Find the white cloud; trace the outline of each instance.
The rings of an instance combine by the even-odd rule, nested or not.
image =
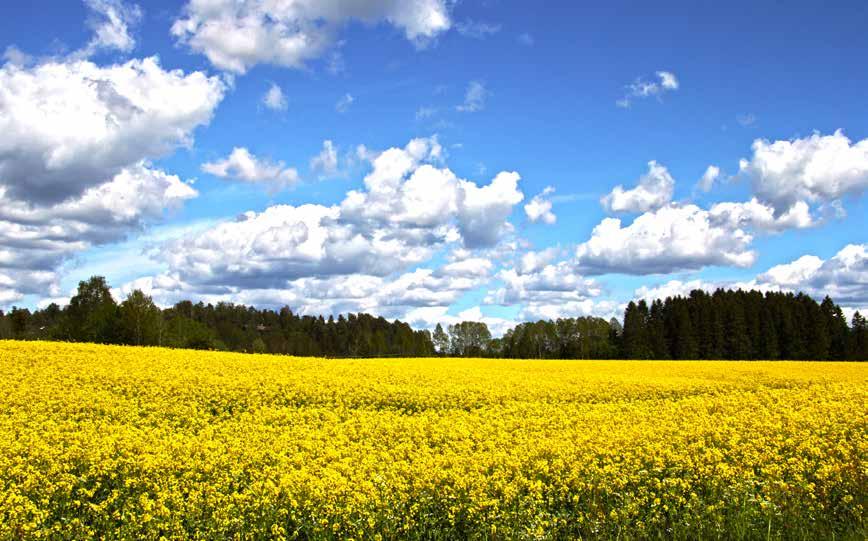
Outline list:
[[[159,305],[170,305],[182,299],[195,299],[213,303],[224,301],[276,308],[286,304],[290,305],[296,313],[316,315],[352,312],[365,312],[389,318],[397,317],[414,325],[433,328],[437,322],[451,321],[456,316],[445,316],[449,306],[470,290],[479,286],[487,277],[487,272],[466,274],[464,269],[455,270],[444,267],[440,269],[419,268],[412,271],[388,276],[380,276],[361,273],[329,276],[291,277],[276,287],[258,283],[209,285],[186,282],[180,274],[171,272],[135,280],[120,287],[117,291],[120,297],[137,288],[154,297]]]
[[[812,277],[816,275],[819,270],[823,265],[824,261],[819,257],[811,255],[805,255],[792,262],[775,266],[759,276],[759,281],[774,284],[785,287],[798,287],[804,284]]]
[[[221,160],[202,164],[201,169],[205,172],[223,178],[231,178],[253,183],[264,183],[275,189],[281,189],[289,187],[298,182],[299,176],[296,169],[287,167],[284,162],[271,162],[270,160],[258,158],[243,147],[235,147],[228,157]]]
[[[711,282],[698,279],[689,281],[671,280],[654,287],[643,286],[636,289],[634,297],[649,300],[678,296],[688,296],[691,291],[699,289],[710,293],[719,288],[767,291],[805,292],[819,302],[827,295],[844,308],[864,310],[868,305],[868,244],[848,244],[832,257],[826,260],[813,255],[804,255],[791,262],[774,266],[750,281],[723,281]]]
[[[617,301],[609,300],[584,299],[579,301],[570,301],[553,303],[537,302],[528,302],[524,304],[518,314],[518,321],[555,320],[562,318],[593,317],[603,318],[607,320],[613,318],[622,319],[625,305]]]
[[[354,222],[402,227],[403,234],[428,234],[439,227],[439,235],[445,235],[450,227],[455,227],[466,245],[473,248],[491,246],[512,229],[507,220],[514,206],[524,198],[518,188],[519,174],[512,172],[501,172],[486,186],[478,186],[472,182],[460,179],[448,168],[438,168],[431,164],[443,159],[443,149],[435,139],[413,139],[404,149],[392,148],[373,158],[373,170],[365,178],[366,191],[350,191],[341,205],[343,219]]]
[[[268,108],[275,111],[286,111],[288,107],[288,101],[281,88],[281,87],[276,84],[272,83],[269,88],[263,96],[262,103]]]
[[[848,244],[827,261],[812,255],[805,255],[790,263],[775,266],[757,277],[758,284],[805,292],[817,299],[821,299],[828,294],[836,303],[853,308],[863,308],[868,306],[868,244]]]
[[[476,112],[482,110],[485,106],[485,102],[489,94],[489,93],[484,84],[479,81],[471,81],[468,85],[465,93],[464,102],[456,107],[456,110],[463,112]]]
[[[310,164],[310,168],[314,171],[318,173],[321,179],[335,176],[339,173],[338,164],[338,154],[336,148],[331,140],[324,140],[322,149],[319,154],[311,159]]]
[[[301,68],[309,61],[321,56],[334,45],[340,27],[352,19],[372,24],[384,21],[402,31],[407,39],[421,48],[451,27],[450,3],[445,0],[422,0],[415,2],[396,2],[392,0],[302,0],[289,2],[254,0],[190,0],[184,9],[184,15],[173,23],[171,32],[178,40],[195,51],[206,55],[212,64],[221,69],[243,74],[256,64],[271,64],[293,68]]]
[[[365,153],[372,161],[372,169],[364,180],[365,189],[350,191],[340,205],[275,205],[168,242],[153,255],[165,264],[178,292],[197,295],[228,295],[233,292],[252,297],[256,291],[284,300],[292,295],[321,307],[341,306],[374,310],[369,297],[386,307],[450,304],[462,292],[479,285],[493,269],[491,261],[467,250],[438,270],[412,269],[430,260],[437,251],[461,243],[470,248],[490,247],[509,231],[508,216],[523,196],[517,187],[518,174],[503,172],[485,187],[458,178],[448,169],[433,166],[443,160],[442,149],[435,138],[411,140],[404,148],[392,148],[378,154]],[[342,284],[364,292],[353,300],[332,301],[330,295],[310,288],[319,283],[326,289]],[[234,165],[216,164],[216,171],[231,170]],[[361,283],[374,285],[365,290]],[[368,277],[353,281],[352,276]]]
[[[29,64],[33,61],[33,58],[19,49],[14,45],[9,45],[4,51],[2,59],[6,62],[14,66],[23,67]]]
[[[518,304],[526,301],[543,302],[551,304],[562,302],[583,300],[589,297],[598,296],[601,292],[600,288],[592,279],[588,279],[578,273],[572,261],[562,261],[554,264],[549,264],[524,274],[518,269],[505,269],[499,272],[497,277],[504,283],[504,287],[491,292],[486,299],[487,303],[506,305]]]
[[[286,205],[272,206],[260,213],[248,212],[235,221],[224,222],[206,231],[169,243],[160,253],[161,259],[186,282],[206,286],[236,286],[254,289],[284,287],[288,280],[309,276],[324,276],[340,274],[362,273],[383,275],[388,273],[403,261],[414,261],[412,253],[402,253],[403,244],[380,237],[365,237],[355,233],[351,227],[334,223],[340,215],[339,208],[308,204],[297,207]]]
[[[518,35],[517,39],[522,45],[529,46],[534,46],[535,41],[532,35],[528,33],[522,33]]]
[[[135,40],[130,31],[132,27],[138,24],[143,16],[140,7],[135,4],[127,4],[121,0],[84,0],[85,4],[92,13],[88,21],[88,25],[94,34],[92,38],[85,47],[73,55],[82,58],[89,57],[101,50],[117,50],[128,54],[135,46]]]
[[[0,275],[8,296],[19,298],[25,294],[56,295],[61,264],[90,247],[120,240],[149,224],[160,220],[165,212],[181,206],[183,202],[198,195],[195,189],[178,178],[141,163],[122,170],[110,181],[87,189],[81,196],[58,203],[37,204],[9,197],[4,187],[0,187],[0,198],[4,203],[0,209]]]
[[[659,164],[655,161],[649,161],[648,166],[648,172],[640,177],[635,188],[625,190],[622,185],[617,186],[607,195],[601,199],[601,203],[608,212],[618,212],[635,213],[656,210],[666,205],[672,200],[675,182],[665,166]]]
[[[501,24],[496,24],[470,20],[469,19],[455,24],[455,28],[461,35],[475,39],[484,39],[499,32],[501,29]]]
[[[715,183],[720,177],[721,172],[719,167],[713,165],[709,165],[697,184],[697,188],[705,192],[710,192]]]
[[[480,257],[468,257],[468,258],[455,261],[447,264],[442,267],[442,272],[448,275],[459,277],[487,277],[493,268],[492,262],[488,259]]]
[[[344,113],[348,111],[351,105],[354,103],[355,99],[351,94],[347,93],[338,100],[335,105],[335,110],[340,113]]]
[[[506,233],[513,229],[507,220],[514,206],[521,202],[524,196],[517,186],[520,176],[515,172],[500,172],[488,186],[479,187],[472,182],[461,181],[457,200],[458,206],[459,228],[466,245],[473,248],[491,246]]]
[[[546,249],[538,251],[529,250],[523,253],[516,268],[520,274],[527,274],[537,272],[554,261],[561,253],[560,247],[551,247]]]
[[[474,306],[466,309],[455,315],[449,314],[449,306],[417,307],[407,312],[403,319],[416,328],[425,328],[433,330],[439,322],[445,328],[449,325],[468,321],[481,322],[486,324],[494,338],[499,337],[516,325],[516,321],[503,318],[485,315],[480,306]]]
[[[160,157],[180,146],[191,145],[194,128],[208,123],[224,94],[225,88],[220,79],[197,72],[186,74],[179,70],[167,71],[161,68],[156,58],[147,58],[101,68],[90,61],[48,62],[28,68],[7,64],[0,67],[0,143],[0,185],[5,185],[8,196],[37,203],[54,203],[82,194],[87,188],[107,182],[123,169],[144,159]]]
[[[226,89],[221,81],[200,72],[164,71],[154,57],[101,67],[81,58],[81,50],[64,60],[8,62],[0,68],[0,159],[0,272],[3,277],[3,297],[18,299],[27,294],[56,298],[60,276],[78,255],[92,247],[118,241],[162,219],[165,214],[198,194],[195,189],[177,177],[152,167],[148,160],[166,155],[179,146],[190,146],[194,129],[209,122]],[[96,32],[102,49],[114,43],[117,49],[132,48],[108,27]],[[128,8],[117,2],[95,2],[91,5],[107,11],[107,25],[118,27],[119,10]]]
[[[549,186],[540,193],[532,198],[524,207],[525,212],[529,220],[534,223],[538,222],[542,222],[546,224],[554,224],[556,221],[556,215],[551,211],[552,207],[552,201],[546,197],[554,192],[554,188]]]
[[[654,287],[642,286],[635,290],[633,299],[644,299],[649,303],[657,299],[664,300],[670,297],[688,297],[691,291],[696,290],[700,290],[712,292],[716,289],[716,285],[698,279],[685,282],[678,280],[672,280]]]
[[[664,71],[656,71],[657,81],[647,81],[640,78],[626,87],[627,92],[623,98],[617,100],[616,104],[620,107],[625,108],[629,108],[634,100],[650,97],[661,97],[664,93],[673,91],[679,89],[679,83],[676,77],[672,72]]]
[[[578,263],[583,270],[591,274],[617,273],[636,274],[667,273],[679,270],[696,269],[710,265],[748,267],[754,263],[756,255],[750,248],[753,236],[729,222],[718,223],[709,212],[694,205],[678,206],[674,205],[641,214],[630,225],[622,227],[621,219],[606,218],[594,228],[590,239],[577,247],[576,255]]]
[[[447,315],[448,309],[464,295],[488,282],[495,268],[493,257],[505,257],[495,248],[503,242],[501,236],[510,230],[507,220],[512,209],[523,196],[517,188],[518,174],[502,173],[484,187],[458,178],[443,165],[443,150],[435,138],[411,140],[406,146],[375,153],[366,150],[359,155],[371,161],[371,170],[364,180],[364,189],[350,192],[340,205],[274,205],[261,212],[247,212],[234,221],[218,223],[167,241],[150,253],[167,271],[123,286],[123,290],[140,287],[164,305],[186,297],[214,303],[223,300],[266,306],[291,305],[296,312],[317,314],[363,311],[391,318],[398,317],[416,324],[426,314],[443,322],[473,314]],[[440,268],[421,268],[442,250],[451,252]],[[484,321],[500,329],[507,326],[504,319],[484,317]]]
[[[767,232],[777,232],[789,229],[802,229],[817,225],[810,213],[809,205],[802,201],[798,202],[784,213],[776,216],[772,207],[759,202],[755,197],[746,202],[724,202],[715,204],[708,210],[713,222],[733,228],[747,228]]]
[[[752,144],[753,156],[740,162],[740,172],[752,181],[754,192],[760,200],[771,204],[777,212],[785,212],[801,201],[812,203],[834,203],[847,196],[859,195],[868,188],[868,139],[853,143],[839,130],[830,135],[824,136],[816,134],[806,138],[771,142],[759,139]]]
[[[483,301],[487,304],[519,307],[518,320],[552,319],[583,316],[612,317],[618,309],[618,303],[597,298],[604,292],[602,286],[595,281],[582,275],[575,261],[571,260],[554,261],[563,251],[556,247],[537,252],[527,252],[523,254],[517,266],[500,270],[495,277],[502,283],[502,287],[492,289],[489,285],[489,292]]]

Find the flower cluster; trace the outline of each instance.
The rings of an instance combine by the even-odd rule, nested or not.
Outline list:
[[[472,538],[505,539],[620,538],[826,537],[864,534],[868,433],[865,404],[868,367],[862,363],[549,361],[462,359],[334,360],[147,348],[35,342],[0,342],[0,539],[87,538],[126,539],[341,539]]]

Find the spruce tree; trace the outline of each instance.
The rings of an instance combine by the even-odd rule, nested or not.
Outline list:
[[[647,322],[647,305],[643,299],[638,304],[632,301],[628,305],[625,311],[624,327],[622,335],[622,356],[626,359],[644,359],[648,358],[648,350],[646,338],[647,334],[646,328]]]
[[[849,357],[852,360],[863,361],[868,360],[868,325],[865,318],[861,315],[859,311],[856,311],[852,319]]]
[[[664,318],[664,310],[662,300],[656,299],[652,304],[650,309],[647,330],[648,338],[652,359],[667,359],[671,358],[666,337],[666,330]]]
[[[826,296],[820,306],[820,309],[829,338],[829,358],[836,360],[842,360],[846,358],[849,331],[845,317],[840,307],[836,305],[829,296]]]
[[[732,360],[739,360],[750,359],[752,352],[752,348],[745,321],[744,308],[739,299],[733,295],[729,295],[729,299],[727,299],[727,316],[725,324],[726,334],[726,358]]]

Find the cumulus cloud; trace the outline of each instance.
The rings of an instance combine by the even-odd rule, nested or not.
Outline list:
[[[835,203],[847,196],[857,196],[868,188],[868,138],[854,143],[839,130],[830,135],[814,134],[805,138],[770,142],[766,140],[756,139],[752,146],[753,154],[750,159],[741,159],[740,172],[752,181],[754,192],[759,199],[772,205],[777,212],[785,212],[801,201],[812,203]]]
[[[288,107],[288,101],[280,86],[274,83],[273,82],[262,98],[262,103],[268,108],[275,111],[285,111]]]
[[[474,306],[461,311],[456,314],[449,314],[449,306],[435,306],[431,307],[420,307],[408,311],[404,317],[405,321],[417,328],[425,328],[433,330],[438,323],[445,327],[465,321],[481,322],[486,324],[493,337],[499,337],[506,333],[509,329],[515,326],[517,322],[513,320],[499,317],[485,315],[480,306]]]
[[[666,167],[652,160],[648,164],[648,172],[640,177],[635,188],[625,190],[622,185],[617,186],[607,195],[601,199],[601,203],[608,212],[640,213],[658,209],[666,205],[672,200],[675,182]]]
[[[0,272],[4,299],[19,299],[30,293],[44,298],[58,296],[57,286],[63,269],[75,256],[94,246],[118,241],[163,218],[165,214],[198,194],[194,188],[176,176],[154,168],[149,161],[192,143],[194,129],[209,122],[226,89],[222,81],[199,72],[165,71],[153,57],[103,67],[82,58],[81,51],[66,58],[40,62],[8,62],[0,68],[0,157]],[[132,24],[134,10],[117,1],[91,2],[90,6],[104,14],[106,27],[98,26],[92,48],[132,49],[133,41],[124,41],[121,23]]]
[[[576,256],[579,267],[589,274],[619,273],[634,274],[666,273],[680,270],[695,269],[710,265],[748,267],[754,263],[756,255],[750,248],[752,235],[740,228],[734,227],[732,221],[718,221],[710,212],[693,205],[663,207],[640,215],[629,225],[623,227],[620,219],[606,218],[594,228],[590,239],[577,247]]]
[[[850,307],[861,308],[868,306],[868,244],[849,244],[829,259],[825,260],[813,255],[805,255],[790,263],[775,266],[757,277],[756,282],[761,285],[774,286],[787,290],[803,291],[818,299],[828,295],[841,305]]]
[[[195,299],[214,303],[222,301],[235,302],[273,308],[289,305],[298,313],[314,315],[365,312],[389,318],[400,318],[414,325],[433,328],[437,322],[451,321],[454,316],[445,316],[449,306],[470,290],[480,286],[488,276],[477,268],[468,274],[467,269],[443,268],[436,269],[421,268],[388,276],[379,276],[360,273],[317,277],[313,276],[288,279],[278,287],[246,286],[227,284],[204,287],[200,284],[186,282],[178,273],[167,272],[156,276],[137,279],[118,288],[118,293],[122,296],[137,288],[154,297],[156,303],[166,306],[183,299]]]
[[[811,214],[809,206],[803,200],[796,203],[784,213],[776,216],[773,208],[760,202],[755,197],[746,202],[724,202],[715,204],[708,211],[714,223],[726,225],[731,228],[748,228],[759,231],[770,232],[778,232],[790,229],[802,229],[817,225]]]
[[[161,274],[139,279],[122,287],[123,292],[139,286],[164,305],[186,297],[215,303],[223,300],[273,307],[288,304],[301,313],[322,314],[363,311],[389,317],[399,317],[414,324],[446,322],[463,315],[448,315],[449,307],[467,293],[490,281],[496,265],[489,255],[498,252],[490,243],[502,244],[511,210],[523,197],[517,186],[518,174],[506,172],[497,175],[489,184],[480,186],[459,178],[443,165],[444,152],[435,137],[411,140],[406,146],[376,153],[365,150],[359,157],[370,160],[371,169],[364,179],[364,188],[349,192],[340,205],[276,205],[170,239],[151,252],[151,256],[167,269]],[[448,250],[451,254],[440,267],[428,268],[436,254]],[[488,324],[504,326],[503,320],[484,318]]]
[[[652,97],[660,98],[664,93],[673,91],[678,89],[680,85],[676,77],[672,72],[664,71],[658,71],[656,74],[657,80],[648,81],[640,78],[626,87],[626,94],[615,103],[620,107],[625,108],[629,108],[634,100]]]
[[[201,298],[205,295],[239,295],[235,300],[253,299],[254,292],[297,305],[302,298],[307,306],[333,309],[340,307],[374,311],[375,302],[400,312],[399,307],[448,305],[462,292],[479,285],[494,268],[490,259],[471,253],[472,249],[491,246],[510,230],[507,217],[523,196],[517,186],[518,174],[503,172],[483,187],[456,177],[447,167],[436,167],[443,162],[443,150],[435,138],[414,139],[402,148],[392,148],[380,153],[364,153],[371,162],[371,170],[364,180],[364,189],[350,191],[339,205],[274,205],[261,212],[246,212],[234,221],[227,221],[166,243],[152,255],[166,266],[162,289]],[[435,270],[417,268],[446,246],[465,246],[459,256]],[[330,289],[354,290],[358,296],[345,295],[337,301],[323,291]]]
[[[456,107],[456,110],[463,112],[476,112],[482,110],[485,106],[485,102],[489,94],[489,93],[484,84],[479,81],[471,81],[468,85],[465,93],[464,102]]]
[[[120,0],[84,0],[85,5],[92,12],[87,23],[94,35],[85,47],[76,53],[75,56],[88,57],[101,50],[115,50],[126,53],[132,51],[135,46],[135,39],[131,34],[131,28],[139,23],[143,13],[137,4],[127,4]]]
[[[803,292],[820,301],[828,294],[841,306],[852,309],[865,309],[868,305],[868,244],[849,244],[833,256],[825,260],[814,255],[804,255],[790,262],[777,265],[747,281],[708,281],[697,279],[687,281],[671,280],[656,286],[642,286],[634,291],[635,298],[643,298],[649,301],[668,297],[685,296],[697,289],[712,292],[719,288],[770,291]]]
[[[554,192],[554,188],[550,186],[544,189],[541,193],[533,197],[524,207],[525,212],[529,220],[534,223],[541,222],[548,224],[554,224],[556,221],[556,215],[551,211],[552,207],[552,203],[548,196]]]
[[[720,177],[721,172],[719,167],[710,164],[700,179],[697,183],[696,187],[704,192],[709,192]]]
[[[671,280],[656,286],[647,286],[643,285],[634,291],[633,299],[644,299],[649,303],[657,299],[664,300],[671,297],[687,297],[694,290],[701,290],[709,292],[713,292],[718,285],[698,279],[688,281]]]
[[[175,176],[140,163],[122,170],[106,183],[88,188],[81,196],[57,203],[37,204],[10,197],[4,187],[0,187],[0,198],[4,203],[0,209],[0,273],[7,297],[19,299],[25,294],[56,295],[60,266],[77,254],[93,246],[121,240],[131,233],[161,219],[166,211],[176,208],[198,195],[195,189]]]
[[[551,263],[561,255],[562,251],[559,247],[551,247],[546,249],[537,251],[529,250],[523,253],[519,259],[516,269],[522,274],[529,274],[540,270]]]
[[[33,58],[19,49],[14,45],[8,45],[5,50],[2,57],[4,61],[14,66],[22,67],[33,62]]]
[[[319,154],[311,159],[310,163],[310,167],[313,171],[318,173],[321,179],[335,176],[339,173],[338,155],[336,147],[331,140],[324,140],[322,149]]]
[[[552,303],[583,300],[601,293],[599,286],[591,279],[587,279],[579,273],[571,261],[563,261],[553,264],[549,264],[529,272],[521,272],[521,268],[510,268],[501,270],[496,277],[504,283],[504,287],[496,290],[488,295],[486,302],[504,305],[511,305],[527,301]]]
[[[26,68],[8,64],[0,66],[0,130],[4,135],[0,140],[0,184],[6,188],[8,196],[38,204],[53,203],[79,196],[87,189],[107,182],[123,169],[142,160],[161,156],[180,146],[191,145],[195,128],[208,123],[225,92],[224,84],[217,78],[198,72],[186,74],[179,70],[165,71],[154,57],[102,67],[89,61],[49,62]]]
[[[415,234],[431,235],[436,228],[439,236],[447,234],[451,226],[456,229],[466,246],[473,248],[491,246],[512,229],[507,220],[513,209],[524,197],[518,187],[519,175],[514,172],[501,172],[487,185],[483,186],[458,178],[449,168],[438,168],[433,164],[443,159],[443,149],[435,139],[413,139],[404,149],[392,148],[378,155],[372,162],[373,170],[365,178],[366,191],[350,191],[341,205],[343,219],[359,223],[396,226],[402,227],[402,235]]]
[[[334,0],[330,1],[306,0],[287,2],[252,0],[190,0],[185,7],[183,15],[173,23],[171,32],[178,40],[194,51],[204,54],[215,67],[237,73],[244,73],[256,64],[270,64],[293,68],[301,68],[310,60],[320,57],[336,43],[339,28],[351,20],[372,24],[386,22],[404,33],[405,37],[418,47],[423,47],[451,27],[450,3],[445,0],[424,0],[416,2],[397,2],[390,0]]]
[[[296,169],[287,167],[283,161],[273,162],[267,159],[258,158],[243,147],[235,147],[226,158],[217,161],[202,164],[201,169],[205,172],[221,178],[230,178],[252,183],[263,183],[274,189],[281,189],[289,187],[298,182],[299,176]]]
[[[515,172],[500,172],[489,185],[479,187],[472,182],[461,181],[457,199],[458,205],[459,229],[466,245],[472,248],[490,246],[496,243],[501,236],[513,229],[507,220],[514,206],[521,202],[524,196],[518,188],[519,174]]]
[[[565,317],[579,317],[583,316],[612,317],[618,309],[618,302],[599,298],[603,293],[603,287],[593,279],[583,276],[576,262],[572,259],[554,261],[564,253],[559,248],[553,247],[538,252],[530,251],[523,254],[516,266],[501,269],[496,275],[502,286],[490,289],[484,300],[485,303],[506,306],[518,306],[518,320],[555,319]]]

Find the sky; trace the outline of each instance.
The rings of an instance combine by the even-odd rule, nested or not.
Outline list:
[[[235,302],[317,315],[362,311],[404,320],[419,328],[465,320],[485,321],[496,335],[520,321],[579,316],[621,317],[626,302],[724,287],[829,295],[850,314],[868,308],[868,75],[868,4],[861,2],[717,2],[607,3],[422,0],[153,0],[33,0],[0,8],[0,308],[63,304],[90,275],[106,276],[118,301],[138,287],[164,307],[183,299]]]

